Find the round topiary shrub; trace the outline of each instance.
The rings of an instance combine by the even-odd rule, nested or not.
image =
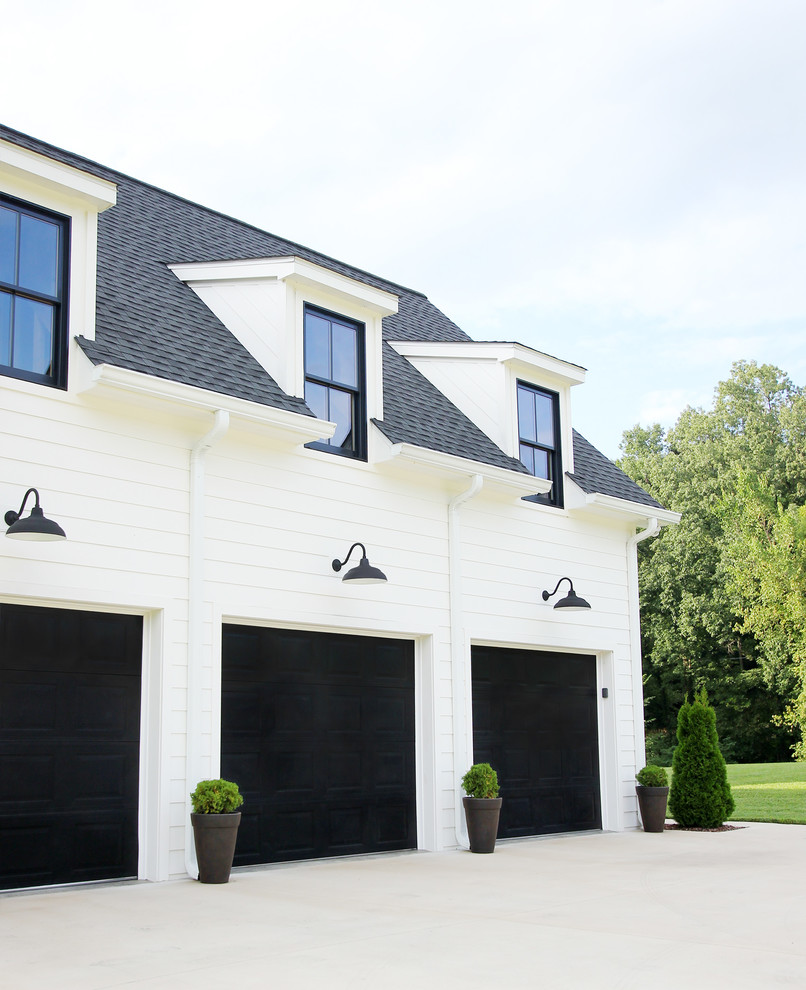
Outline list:
[[[668,787],[668,778],[666,770],[662,767],[649,764],[636,774],[636,780],[639,785],[649,787]]]
[[[735,805],[727,778],[726,765],[719,746],[714,709],[708,703],[705,689],[691,702],[686,701],[679,711],[677,733],[678,745],[675,751],[672,766],[672,781],[668,801],[669,813],[682,827],[699,828],[715,828],[721,826],[734,810]]]
[[[219,779],[200,781],[190,796],[194,814],[232,814],[243,804],[243,798],[239,791],[238,785],[230,781]]]
[[[479,763],[472,766],[462,778],[462,787],[469,797],[486,799],[497,798],[499,793],[499,785],[496,771],[487,763]]]

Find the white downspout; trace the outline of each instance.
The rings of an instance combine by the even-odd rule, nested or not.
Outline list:
[[[200,733],[202,694],[202,679],[205,564],[205,467],[206,453],[229,431],[230,415],[228,411],[219,409],[215,413],[214,425],[209,432],[199,439],[191,451],[189,493],[190,499],[188,569],[188,648],[186,738],[186,766],[185,865],[188,875],[194,879],[198,876],[190,811],[189,793],[202,778]]]
[[[448,506],[449,564],[449,595],[452,683],[455,798],[455,833],[458,846],[469,848],[461,799],[461,778],[471,765],[472,741],[470,736],[471,724],[471,699],[468,689],[468,668],[463,619],[461,553],[459,517],[459,507],[477,495],[483,485],[483,477],[477,474],[472,477],[470,486],[451,500]]]
[[[643,696],[642,661],[640,626],[640,611],[637,554],[637,545],[644,540],[656,536],[661,528],[658,518],[652,517],[647,520],[647,527],[627,539],[628,599],[630,626],[630,645],[636,749],[636,758],[643,764],[645,756],[645,738]]]

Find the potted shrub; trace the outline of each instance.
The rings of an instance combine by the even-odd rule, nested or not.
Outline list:
[[[472,765],[462,779],[462,787],[466,794],[463,800],[471,852],[478,853],[492,853],[495,846],[502,800],[499,796],[499,785],[496,771],[487,762]]]
[[[636,790],[643,827],[645,832],[663,832],[665,824],[667,800],[669,791],[667,772],[664,768],[650,764],[641,769],[636,775],[637,786]]]
[[[241,813],[237,810],[244,801],[237,784],[221,779],[200,781],[190,796],[193,810],[191,815],[200,883],[228,883],[233,861]]]

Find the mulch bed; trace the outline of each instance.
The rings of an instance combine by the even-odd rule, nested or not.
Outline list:
[[[741,829],[747,826],[737,826],[724,824],[715,828],[687,827],[674,823],[676,824],[665,824],[664,829],[667,830],[676,830],[700,832],[723,832]]]

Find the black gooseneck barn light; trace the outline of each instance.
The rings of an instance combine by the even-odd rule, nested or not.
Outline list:
[[[568,581],[570,589],[567,595],[554,604],[554,609],[564,609],[568,611],[583,611],[591,608],[590,604],[575,593],[572,581],[567,576],[560,579],[552,592],[542,590],[542,599],[547,602],[549,598],[556,594],[563,581]]]
[[[362,557],[358,565],[349,570],[341,579],[345,582],[350,582],[354,584],[375,584],[386,583],[388,579],[378,568],[372,566],[367,557],[365,548],[362,543],[354,543],[350,548],[344,562],[337,559],[332,560],[332,568],[335,572],[339,572],[343,566],[347,564],[354,550],[359,546],[362,552]]]
[[[63,529],[55,522],[45,517],[39,503],[39,492],[34,488],[29,488],[26,492],[18,512],[9,509],[5,514],[4,519],[8,528],[5,536],[14,539],[33,541],[52,541],[66,539],[66,535]],[[35,496],[35,503],[28,517],[21,518],[30,494]]]

